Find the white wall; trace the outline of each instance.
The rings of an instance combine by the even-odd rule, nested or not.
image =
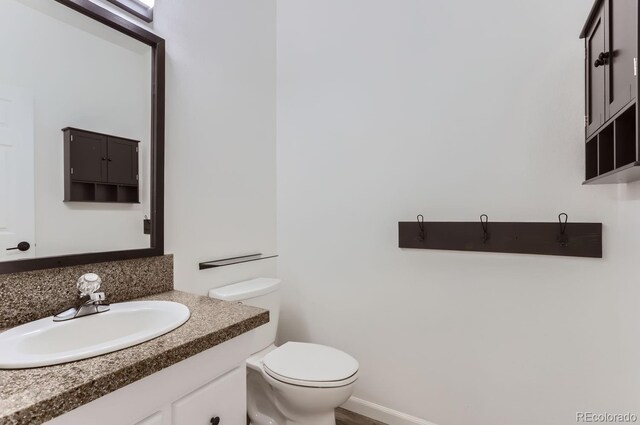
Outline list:
[[[254,277],[275,275],[275,259],[203,271],[198,270],[198,262],[255,252],[270,254],[276,252],[275,100],[275,0],[192,0],[185,2],[157,0],[153,27],[156,32],[167,40],[166,198],[166,252],[175,254],[175,287],[203,295],[211,288]]]
[[[278,5],[278,213],[279,273],[286,287],[281,328],[281,339],[307,340],[337,346],[359,359],[362,370],[355,396],[444,425],[559,425],[576,423],[576,411],[640,412],[640,294],[636,255],[640,247],[640,184],[583,187],[583,45],[577,36],[592,3],[580,0],[509,1],[377,0],[279,0]],[[484,212],[494,221],[555,221],[559,212],[568,212],[570,220],[604,222],[604,259],[591,259],[397,249],[397,223],[424,213],[426,220],[474,221]]]
[[[88,252],[95,252],[149,247],[149,236],[142,233],[142,219],[149,214],[150,178],[150,145],[151,49],[58,3],[38,0],[5,0],[0,3],[0,49],[6,59],[0,67],[0,84],[23,89],[33,95],[34,114],[35,220],[35,250],[38,257]],[[64,203],[63,128],[69,126],[140,140],[140,204],[117,204]]]

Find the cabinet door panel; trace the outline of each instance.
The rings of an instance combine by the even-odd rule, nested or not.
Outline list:
[[[634,30],[637,16],[637,0],[608,0],[608,18],[609,28],[608,33],[609,57],[608,76],[609,109],[607,118],[613,116],[635,97],[635,90],[636,78],[634,74],[634,60],[636,53],[637,36]]]
[[[108,142],[108,151],[109,155],[108,170],[108,179],[110,183],[125,184],[129,184],[134,185],[138,183],[138,151],[137,153],[138,143],[128,140],[109,137]]]
[[[165,425],[165,421],[162,412],[157,412],[151,416],[141,421],[136,423],[135,425]]]
[[[245,369],[241,367],[232,371],[186,396],[173,404],[173,418],[172,425],[210,425],[213,418],[219,418],[219,425],[237,425],[246,423],[246,374]]]
[[[107,151],[107,137],[95,134],[77,131],[73,131],[71,135],[72,139],[70,142],[70,161],[73,172],[71,176],[73,180],[78,180],[92,182],[106,182],[107,178],[107,167],[106,163]]]
[[[587,136],[589,136],[603,124],[605,119],[605,107],[606,103],[605,94],[605,66],[596,66],[595,62],[600,54],[606,51],[605,34],[604,7],[601,7],[598,16],[594,20],[589,34],[586,41],[586,50],[587,106]]]

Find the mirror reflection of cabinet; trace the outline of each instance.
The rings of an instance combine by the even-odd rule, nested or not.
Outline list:
[[[586,155],[586,184],[600,184],[619,183],[640,180],[640,157],[636,125],[639,110],[636,106],[637,91],[638,25],[638,0],[597,0],[594,5],[580,36],[585,40],[586,111],[585,115]]]
[[[63,128],[64,138],[65,182],[65,202],[96,202],[139,203],[139,167],[138,163],[139,151],[139,141],[73,128]]]
[[[11,108],[0,107],[0,114],[9,110],[10,126],[4,126],[9,145],[20,149],[9,149],[11,155],[20,154],[20,158],[13,158],[9,168],[0,165],[0,174],[8,170],[7,176],[16,194],[12,209],[21,220],[10,220],[18,236],[0,241],[6,254],[0,257],[0,274],[160,255],[164,254],[164,185],[165,71],[165,41],[144,27],[135,25],[107,9],[85,0],[0,0],[0,51],[8,52],[0,68],[1,96]],[[97,132],[139,140],[139,158],[131,160],[122,173],[107,163],[98,163],[105,153],[104,137]],[[84,132],[87,161],[74,164],[74,176],[70,174],[71,146],[67,147],[66,160],[61,130],[66,127],[89,130]],[[22,241],[28,241],[33,247],[22,254],[19,250],[5,251]],[[115,152],[126,160],[133,155],[135,147],[130,146]],[[150,221],[145,234],[140,225],[146,215]],[[34,24],[39,35],[34,38]]]

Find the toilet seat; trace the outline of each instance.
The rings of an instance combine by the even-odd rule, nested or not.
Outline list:
[[[265,355],[263,361],[264,371],[272,378],[282,382],[298,386],[324,388],[331,388],[349,385],[357,379],[359,364],[352,356],[334,348],[316,344],[293,342],[288,342]]]

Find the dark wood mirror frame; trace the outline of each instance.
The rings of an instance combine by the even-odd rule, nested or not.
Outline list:
[[[137,0],[107,0],[110,2],[119,7],[138,18],[144,21],[149,23],[153,21],[153,8],[144,6],[142,3]]]
[[[164,137],[165,115],[165,40],[149,31],[111,12],[88,0],[54,0],[84,15],[152,47],[152,94],[151,163],[151,248],[78,254],[0,262],[0,274],[61,267],[164,255],[164,159],[165,141]],[[140,225],[142,232],[142,219]]]

